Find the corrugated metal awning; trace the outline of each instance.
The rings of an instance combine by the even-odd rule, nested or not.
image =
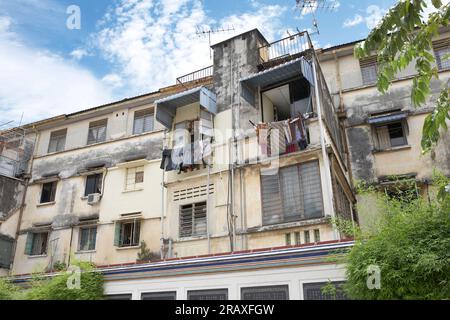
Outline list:
[[[255,89],[259,87],[263,88],[292,78],[299,75],[303,75],[310,83],[312,86],[314,83],[313,74],[311,64],[301,56],[300,58],[293,60],[277,66],[252,75],[244,78],[240,79],[240,82],[250,87]]]
[[[191,104],[197,102],[203,107],[213,114],[217,114],[216,95],[205,87],[198,87],[155,101],[156,109],[156,119],[167,128],[171,129],[174,116],[177,108]]]
[[[396,112],[398,113],[394,113],[377,116],[369,117],[368,122],[369,124],[373,124],[386,123],[400,120],[405,119],[407,118],[407,114],[404,112]]]

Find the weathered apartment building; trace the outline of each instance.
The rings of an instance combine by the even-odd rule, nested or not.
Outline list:
[[[382,96],[375,89],[376,60],[359,61],[353,57],[353,43],[315,51],[306,31],[270,44],[256,29],[214,45],[214,65],[177,79],[177,84],[148,94],[41,121],[5,132],[3,136],[24,130],[18,147],[9,139],[0,145],[1,163],[20,158],[20,172],[10,166],[1,172],[0,217],[0,255],[4,272],[12,274],[18,282],[27,281],[33,271],[53,271],[61,264],[69,265],[72,259],[92,261],[102,270],[106,278],[105,293],[111,299],[324,299],[321,289],[324,283],[345,281],[345,267],[329,260],[337,251],[353,244],[331,225],[332,217],[342,217],[358,223],[353,182],[360,178],[383,186],[390,175],[414,179],[421,193],[427,193],[432,168],[436,167],[449,174],[450,153],[447,135],[431,156],[420,156],[421,126],[429,108],[413,109],[408,95],[414,68],[400,75],[389,94]],[[448,49],[448,30],[443,29],[441,37],[436,40],[435,55],[440,58]],[[435,93],[449,76],[448,62],[439,62],[441,80],[433,83]],[[143,240],[149,249],[146,261],[138,261]]]

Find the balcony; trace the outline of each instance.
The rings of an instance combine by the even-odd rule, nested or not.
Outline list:
[[[185,75],[181,76],[176,79],[177,84],[183,84],[203,80],[209,78],[213,76],[213,66],[209,66],[209,67],[204,68]]]
[[[266,45],[260,47],[259,50],[260,64],[259,69],[262,70],[269,68],[306,55],[309,51],[313,50],[313,46],[307,31],[304,31],[276,41]]]

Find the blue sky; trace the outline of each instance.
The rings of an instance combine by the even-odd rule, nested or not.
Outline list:
[[[207,39],[195,35],[196,27],[234,27],[236,31],[213,36],[214,43],[256,27],[271,41],[285,36],[287,30],[312,28],[313,14],[296,9],[295,0],[230,0],[226,1],[198,0],[94,0],[0,0],[0,124],[13,120],[10,125],[18,125],[23,114],[22,124],[29,122],[98,105],[155,90],[161,87],[174,84],[176,77],[212,64],[210,60]],[[395,0],[338,0],[337,8],[333,11],[317,9],[315,14],[319,23],[320,35],[311,36],[316,46],[325,47],[364,38]],[[70,30],[66,27],[67,7],[76,4],[81,10],[81,30]]]

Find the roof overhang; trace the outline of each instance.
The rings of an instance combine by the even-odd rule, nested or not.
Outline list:
[[[172,126],[173,120],[175,116],[177,108],[191,104],[197,102],[204,108],[213,114],[217,114],[216,94],[204,87],[198,87],[176,94],[172,95],[162,99],[155,101],[156,109],[156,118],[161,124],[170,129]]]
[[[392,113],[378,116],[374,116],[369,118],[368,121],[369,124],[375,124],[388,123],[390,122],[402,120],[407,118],[407,114],[404,112],[395,112],[397,113]]]
[[[313,85],[314,81],[311,63],[304,58],[305,57],[301,57],[296,59],[279,65],[241,79],[240,78],[240,82],[253,89],[260,88],[264,88],[269,86],[289,80],[298,76],[302,76],[307,79],[310,84]]]

